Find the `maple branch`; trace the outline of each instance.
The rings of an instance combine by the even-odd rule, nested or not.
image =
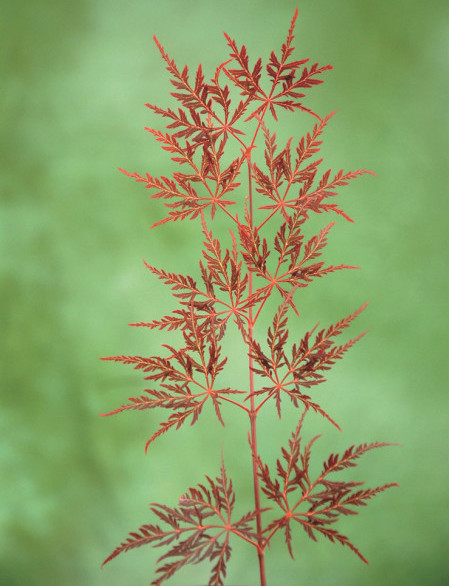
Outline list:
[[[330,479],[330,474],[355,466],[358,458],[371,449],[393,444],[376,442],[348,448],[342,455],[330,454],[314,482],[309,469],[312,448],[319,435],[304,444],[300,435],[307,412],[313,410],[340,429],[336,421],[304,391],[325,381],[324,375],[366,332],[340,345],[334,340],[365,307],[325,329],[315,332],[318,324],[291,345],[289,339],[291,309],[299,316],[293,297],[297,289],[337,270],[356,267],[345,265],[326,265],[321,259],[333,221],[307,240],[302,226],[312,213],[334,212],[352,221],[336,203],[326,203],[352,179],[371,171],[326,172],[315,182],[322,159],[311,159],[321,148],[320,136],[334,112],[322,119],[302,103],[306,90],[322,82],[321,74],[332,67],[293,58],[294,33],[298,12],[296,8],[281,50],[271,52],[265,65],[259,57],[251,67],[245,44],[240,47],[225,33],[231,58],[220,63],[207,83],[200,63],[191,79],[187,65],[179,69],[155,36],[154,40],[169,73],[177,109],[146,105],[166,122],[167,132],[146,128],[170,158],[188,172],[176,171],[169,177],[121,171],[151,190],[150,195],[170,210],[152,227],[185,219],[200,220],[203,234],[202,255],[199,261],[200,286],[190,274],[179,274],[145,264],[148,269],[169,288],[178,305],[171,313],[150,321],[129,324],[175,334],[182,339],[177,346],[161,343],[170,356],[114,356],[103,358],[140,369],[152,386],[108,414],[159,408],[171,411],[146,443],[145,451],[156,438],[189,422],[195,424],[209,398],[219,422],[224,425],[221,413],[223,401],[246,412],[249,418],[247,431],[251,462],[254,507],[236,521],[234,517],[235,492],[221,456],[220,474],[186,490],[175,507],[152,503],[150,508],[160,524],[143,525],[116,548],[104,563],[127,551],[145,544],[168,549],[158,558],[154,586],[159,586],[188,564],[211,561],[210,585],[223,586],[231,550],[231,534],[242,539],[257,549],[260,586],[266,586],[265,553],[274,535],[282,529],[288,552],[293,559],[292,523],[299,523],[310,538],[316,541],[318,534],[348,547],[366,563],[366,559],[347,537],[330,527],[342,515],[354,514],[373,497],[396,484],[391,483],[372,489],[359,488],[364,483]],[[260,455],[260,411],[270,400],[281,419],[281,405],[286,402],[302,412],[286,446],[282,446],[274,473]],[[235,389],[219,384],[228,359],[221,348],[231,318],[236,325],[248,357],[249,387]],[[291,136],[279,150],[275,133],[266,127],[268,111],[277,122],[279,109],[310,114],[319,120],[293,149]],[[261,313],[278,292],[282,300],[267,330],[266,344],[255,335]],[[227,246],[208,228],[207,209],[212,222],[219,210],[230,227],[232,244]],[[273,242],[259,231],[275,219]],[[265,513],[277,507],[280,516],[265,523]],[[261,147],[264,166],[255,161],[254,148]],[[254,205],[258,196],[266,200],[258,208],[257,226]],[[267,91],[261,85],[263,73],[269,78]],[[272,502],[276,507],[263,507],[263,498]],[[227,148],[238,146],[237,155]]]

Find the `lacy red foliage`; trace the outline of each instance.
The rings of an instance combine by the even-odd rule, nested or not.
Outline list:
[[[236,521],[233,512],[235,493],[222,461],[220,475],[186,491],[175,508],[159,504],[149,506],[159,524],[145,524],[127,538],[104,562],[140,545],[166,546],[169,550],[161,556],[153,585],[159,585],[185,565],[210,560],[212,567],[209,584],[222,585],[231,551],[230,539],[238,537],[255,547],[258,556],[261,586],[266,585],[265,552],[276,533],[283,532],[288,550],[293,558],[292,526],[299,524],[314,541],[320,535],[346,546],[366,562],[357,547],[333,527],[341,515],[353,515],[375,495],[396,484],[390,483],[371,489],[361,489],[362,482],[336,480],[331,475],[356,465],[356,460],[370,450],[390,444],[376,442],[348,448],[342,455],[331,454],[313,481],[309,468],[312,448],[319,435],[304,444],[301,434],[304,418],[311,409],[341,429],[333,419],[311,396],[314,387],[325,381],[324,374],[364,333],[340,345],[334,341],[366,305],[326,329],[309,331],[291,344],[288,327],[291,311],[299,316],[294,299],[297,290],[334,271],[357,268],[349,265],[327,265],[321,259],[334,221],[307,240],[302,229],[312,213],[332,212],[352,221],[334,201],[338,189],[369,170],[318,174],[322,159],[310,159],[320,151],[321,136],[333,113],[322,119],[302,103],[308,89],[322,82],[321,75],[332,66],[306,65],[308,59],[292,60],[296,11],[280,53],[272,51],[265,67],[260,58],[252,66],[245,46],[240,47],[225,33],[231,57],[220,64],[207,83],[200,64],[192,82],[186,65],[181,71],[155,38],[175,90],[170,94],[180,103],[177,110],[146,104],[153,112],[167,119],[166,132],[147,129],[185,172],[176,171],[171,178],[122,171],[152,190],[151,197],[163,200],[169,214],[156,224],[198,218],[204,239],[198,279],[146,264],[148,270],[170,288],[178,306],[172,313],[147,323],[141,322],[130,325],[159,330],[179,330],[183,341],[179,348],[164,343],[165,356],[117,356],[104,358],[134,366],[153,386],[109,413],[160,408],[171,412],[148,441],[146,448],[159,436],[188,422],[193,425],[201,415],[206,401],[212,404],[218,421],[224,425],[221,407],[225,401],[249,415],[249,443],[253,465],[254,507]],[[257,418],[261,410],[273,404],[280,419],[284,400],[300,411],[299,422],[273,471],[265,462],[257,447]],[[249,390],[221,387],[219,375],[228,364],[220,344],[230,322],[236,324],[248,357]],[[268,129],[268,117],[278,121],[279,110],[305,113],[319,120],[294,148],[291,137],[282,148],[278,148],[276,134]],[[276,294],[281,300],[266,335],[266,342],[255,337],[254,328],[267,301]],[[226,215],[231,227],[229,249],[212,231],[208,224],[218,212]],[[263,148],[264,167],[252,160],[255,147]],[[268,222],[276,224],[273,239],[264,230]],[[262,507],[262,497],[270,506]]]

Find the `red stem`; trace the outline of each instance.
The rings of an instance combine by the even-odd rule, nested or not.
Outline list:
[[[250,394],[250,441],[252,458],[254,497],[255,503],[258,551],[260,582],[260,586],[266,586],[266,579],[262,527],[258,465],[257,437],[256,420],[258,412],[256,407],[254,394],[255,390],[254,386],[253,359],[250,353],[249,360]],[[252,225],[253,219],[252,192],[251,169],[250,152],[247,160],[249,180],[249,214]],[[253,328],[254,324],[252,312],[252,307],[249,308],[248,333],[251,339],[253,335]],[[248,279],[249,295],[252,295],[252,273],[250,270]]]
[[[258,460],[256,418],[257,420],[258,408],[256,407],[255,400],[254,374],[252,369],[253,365],[253,359],[250,353],[249,358],[250,400],[250,408],[248,412],[250,419],[250,428],[249,435],[251,450],[253,477],[254,496],[256,516],[257,540],[257,545],[253,542],[257,547],[259,565],[260,581],[260,586],[266,586],[265,555],[265,549],[266,541],[264,540],[261,513],[261,503],[258,470]],[[251,229],[253,225],[252,175],[251,164],[251,157],[257,135],[260,129],[263,119],[268,107],[267,103],[260,117],[250,146],[248,148],[234,133],[233,136],[243,144],[242,155],[242,161],[246,159],[248,170],[248,188],[249,214]],[[251,306],[248,313],[248,335],[252,339],[255,320],[259,314],[253,320],[253,312]],[[253,285],[252,272],[249,270],[248,283],[248,295],[251,296],[253,291]]]

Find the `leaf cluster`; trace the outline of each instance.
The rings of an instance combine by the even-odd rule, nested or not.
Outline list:
[[[234,521],[232,516],[235,499],[235,495],[231,480],[227,477],[223,462],[220,475],[214,480],[206,475],[206,482],[190,488],[181,496],[177,508],[159,504],[150,503],[150,509],[159,520],[158,524],[144,524],[135,532],[130,533],[129,537],[117,547],[103,563],[104,565],[121,553],[149,544],[155,547],[168,546],[169,550],[158,558],[157,578],[150,584],[158,586],[187,564],[196,564],[209,559],[213,564],[209,585],[221,586],[226,575],[226,564],[231,554],[230,535],[234,533],[247,540],[252,541],[254,537],[251,524],[255,514],[251,512]]]
[[[394,444],[374,442],[349,447],[343,454],[332,454],[323,462],[321,471],[315,479],[311,478],[310,465],[312,447],[320,435],[314,437],[305,445],[301,436],[301,430],[308,407],[306,407],[288,443],[288,447],[281,447],[281,458],[277,458],[275,475],[260,458],[258,463],[263,492],[270,501],[275,503],[280,514],[265,528],[266,540],[268,544],[278,531],[283,531],[287,547],[292,558],[294,558],[292,543],[292,525],[300,525],[310,538],[317,542],[317,534],[348,547],[364,562],[369,563],[354,544],[344,535],[332,527],[338,520],[340,516],[357,515],[359,507],[365,506],[370,499],[389,488],[397,486],[397,483],[389,483],[372,489],[368,488],[360,489],[365,483],[345,480],[334,480],[333,474],[357,466],[356,460],[370,450]]]

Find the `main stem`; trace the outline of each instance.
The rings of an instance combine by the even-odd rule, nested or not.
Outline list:
[[[254,395],[255,390],[254,386],[253,359],[250,353],[249,359],[250,397],[250,410],[249,414],[250,420],[250,440],[252,460],[254,496],[255,504],[257,534],[260,581],[260,586],[266,586],[266,579],[264,551],[263,544],[262,527],[258,465],[257,434],[256,423],[257,413]],[[247,160],[248,167],[249,187],[249,215],[252,228],[253,220],[251,166],[250,157]],[[253,329],[254,323],[253,318],[252,307],[249,308],[249,321],[248,332],[251,339],[253,336]],[[249,270],[248,284],[250,297],[252,293],[252,272]]]

